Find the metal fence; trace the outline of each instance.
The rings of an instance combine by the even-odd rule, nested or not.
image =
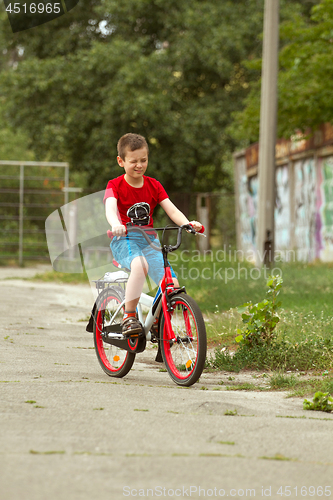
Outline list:
[[[69,164],[60,162],[40,162],[0,161],[0,260],[17,260],[22,267],[24,259],[48,260],[48,256],[45,235],[45,219],[54,210],[69,201],[69,191],[68,187],[69,173]]]
[[[45,221],[50,214],[62,206],[67,204],[80,196],[91,194],[89,190],[69,187],[69,163],[45,162],[28,162],[0,161],[0,262],[17,261],[20,265],[29,260],[49,260],[48,251],[45,234]],[[236,236],[235,223],[234,194],[225,193],[177,193],[169,194],[172,201],[190,220],[195,219],[199,220],[205,225],[207,238],[185,238],[183,248],[196,248],[201,251],[226,247],[235,245]],[[98,247],[89,249],[87,260],[91,259],[100,260],[101,253],[110,253],[108,243],[103,249],[99,242]],[[157,207],[154,217],[155,225],[161,226],[170,222],[162,209]],[[75,220],[71,220],[71,230],[75,231],[76,224]],[[74,210],[74,218],[78,216],[78,211]],[[75,204],[71,204],[71,208],[75,208]]]

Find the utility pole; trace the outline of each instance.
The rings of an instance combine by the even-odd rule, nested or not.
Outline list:
[[[260,118],[259,153],[258,175],[259,179],[258,216],[257,236],[256,245],[257,250],[256,257],[257,266],[268,265],[274,261],[274,218],[275,196],[275,155],[277,112],[277,87],[278,65],[279,25],[279,0],[265,0],[264,17],[264,29],[262,71],[261,103]]]

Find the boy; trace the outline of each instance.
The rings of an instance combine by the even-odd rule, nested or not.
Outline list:
[[[107,219],[112,228],[113,238],[110,246],[115,260],[123,266],[132,269],[126,288],[125,303],[125,313],[123,319],[122,333],[127,337],[134,336],[143,331],[141,324],[136,317],[136,309],[142,290],[147,273],[158,285],[163,277],[164,272],[162,254],[151,247],[139,232],[132,232],[126,236],[126,224],[153,228],[153,211],[157,204],[160,204],[172,221],[179,226],[190,223],[185,216],[170,200],[162,185],[155,179],[144,175],[147,169],[149,148],[145,138],[140,135],[130,133],[121,137],[117,146],[118,153],[117,161],[126,173],[108,182],[104,198]],[[160,245],[152,228],[152,231],[146,231],[150,239],[158,246]],[[198,221],[192,221],[191,223],[196,231],[200,231],[202,226]],[[172,269],[175,286],[179,286],[176,276]]]

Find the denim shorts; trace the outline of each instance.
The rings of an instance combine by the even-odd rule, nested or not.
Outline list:
[[[113,238],[110,245],[114,259],[123,267],[130,269],[132,260],[139,256],[145,257],[149,267],[148,272],[149,277],[158,285],[164,275],[164,268],[162,252],[156,250],[150,246],[142,235],[134,232],[123,237]],[[148,234],[148,236],[154,245],[160,247],[160,243],[155,234]],[[176,274],[171,267],[171,275],[176,278]]]

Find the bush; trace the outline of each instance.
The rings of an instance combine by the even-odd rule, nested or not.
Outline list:
[[[226,347],[215,350],[215,357],[208,362],[210,367],[237,372],[244,368],[258,370],[293,370],[326,369],[333,366],[333,341],[331,337],[325,338],[318,335],[293,344],[284,338],[278,339],[275,328],[279,321],[277,310],[281,304],[277,299],[282,286],[282,277],[274,276],[268,278],[267,285],[269,289],[265,300],[254,305],[250,301],[237,310],[242,313],[242,320],[245,325],[244,331],[238,328],[236,340],[240,345],[234,354]]]
[[[261,302],[253,305],[251,301],[238,308],[238,312],[242,314],[243,323],[247,326],[242,333],[241,329],[237,329],[238,336],[236,337],[236,341],[245,345],[250,348],[257,346],[270,344],[274,337],[274,331],[276,326],[279,321],[279,317],[276,313],[281,304],[282,303],[277,301],[283,281],[280,276],[270,276],[267,282],[268,289],[267,294],[267,298]]]

